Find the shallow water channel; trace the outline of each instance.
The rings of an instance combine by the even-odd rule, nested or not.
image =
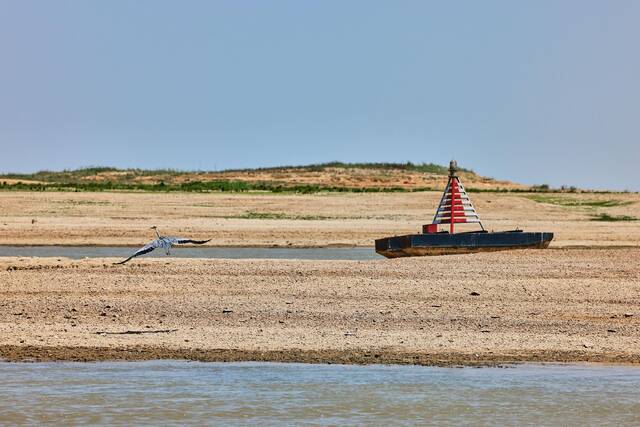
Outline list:
[[[408,425],[430,423],[450,425],[638,425],[640,421],[640,368],[593,365],[523,365],[505,368],[447,368],[373,365],[363,366],[260,363],[206,363],[179,361],[153,361],[149,362],[49,363],[0,363],[0,424],[143,425],[297,425],[303,423],[318,425]]]
[[[319,260],[367,260],[383,258],[374,251],[373,247],[323,248],[286,248],[252,247],[173,247],[171,251],[171,257],[184,258],[255,259],[296,259]],[[104,258],[108,257],[123,258],[127,257],[139,248],[131,247],[56,246],[0,246],[0,257],[61,257],[74,259],[91,258]],[[162,249],[140,256],[142,257],[167,257]]]

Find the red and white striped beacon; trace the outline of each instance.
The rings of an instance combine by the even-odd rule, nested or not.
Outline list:
[[[548,247],[554,235],[552,232],[524,232],[519,229],[498,232],[485,230],[479,217],[468,195],[457,174],[457,164],[454,159],[450,163],[448,182],[432,223],[422,226],[422,233],[418,234],[401,235],[381,238],[375,240],[375,249],[378,254],[388,258],[454,254],[533,248],[543,249]],[[464,224],[471,223],[480,225],[481,230],[465,231],[454,233],[455,224]],[[449,224],[449,231],[443,231],[438,230],[439,224]]]
[[[438,224],[450,224],[449,233],[454,234],[454,227],[456,223],[478,223],[484,232],[482,223],[468,195],[457,174],[457,162],[451,159],[449,170],[449,175],[448,182],[445,189],[432,223],[423,226],[423,233],[438,233]]]

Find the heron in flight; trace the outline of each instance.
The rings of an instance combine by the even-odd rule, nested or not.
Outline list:
[[[141,248],[131,255],[131,256],[124,260],[114,264],[124,264],[133,258],[150,252],[156,249],[161,248],[165,249],[166,255],[170,255],[170,250],[173,244],[186,244],[190,243],[195,244],[203,244],[208,242],[212,239],[204,240],[194,240],[185,238],[162,236],[159,233],[156,226],[150,227],[155,231],[157,238]]]

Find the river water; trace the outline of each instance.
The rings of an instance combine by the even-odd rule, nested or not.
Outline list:
[[[171,251],[171,257],[184,258],[210,258],[233,259],[297,259],[320,260],[360,260],[383,259],[372,248],[363,247],[333,248],[270,248],[248,247],[244,248],[230,247],[173,247]],[[139,248],[123,247],[66,246],[0,246],[0,257],[62,257],[74,259],[91,258],[103,258],[107,257],[126,258]],[[164,251],[160,249],[140,257],[166,257]]]
[[[287,364],[271,363],[208,363],[177,361],[153,361],[149,362],[51,363],[0,363],[0,424],[131,425],[298,425],[304,423],[318,425],[406,425],[430,423],[449,425],[640,425],[640,368],[596,365],[522,365],[506,368],[447,368],[373,365],[364,366]]]

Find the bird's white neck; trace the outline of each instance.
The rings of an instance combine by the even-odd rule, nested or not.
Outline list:
[[[162,238],[161,237],[157,229],[158,228],[154,229],[154,231],[155,231],[158,238]]]

